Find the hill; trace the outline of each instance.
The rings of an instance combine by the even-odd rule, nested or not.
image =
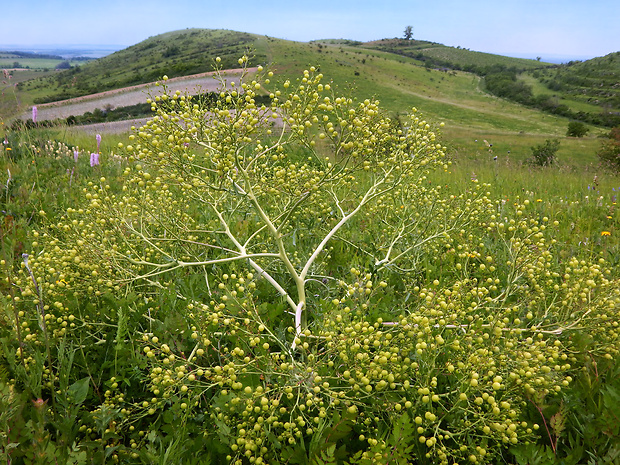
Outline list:
[[[343,40],[320,40],[307,43],[295,42],[228,30],[187,29],[159,35],[105,57],[62,72],[23,81],[0,101],[0,111],[5,119],[18,111],[27,119],[30,106],[44,102],[61,100],[155,81],[165,74],[172,78],[211,71],[214,57],[220,56],[225,68],[238,67],[237,59],[249,50],[253,58],[250,65],[267,64],[273,67],[278,78],[293,78],[312,65],[318,65],[335,86],[361,98],[373,96],[380,99],[383,107],[395,114],[419,107],[428,119],[447,122],[446,131],[456,148],[471,153],[488,153],[485,147],[479,147],[478,140],[493,139],[495,153],[511,153],[513,157],[527,158],[531,145],[550,137],[565,137],[568,117],[581,111],[588,115],[601,113],[602,108],[591,102],[572,100],[567,87],[551,92],[542,81],[559,72],[562,77],[575,69],[587,74],[590,66],[597,63],[608,63],[603,59],[561,66],[530,60],[499,56],[417,40],[386,39],[365,43]],[[595,154],[599,143],[596,137],[609,130],[590,125],[590,137],[577,140],[565,139],[560,153],[579,153],[579,158],[588,163],[596,160]],[[563,114],[549,114],[527,101],[514,102],[511,93],[516,87],[535,97],[541,93],[545,102],[569,102],[571,112]],[[613,87],[612,78],[596,89],[601,92],[608,86]],[[490,92],[507,88],[509,92],[499,97]],[[100,109],[109,108],[111,104],[101,101]]]
[[[536,113],[520,107],[516,108],[487,94],[482,90],[480,77],[467,72],[429,67],[427,62],[390,50],[383,50],[372,43],[367,45],[348,41],[333,43],[301,43],[231,31],[190,29],[160,35],[108,56],[61,73],[22,83],[18,86],[25,104],[30,98],[34,104],[61,100],[154,81],[166,73],[170,78],[212,70],[214,56],[220,56],[225,68],[237,67],[237,58],[252,48],[253,54],[251,65],[271,63],[281,76],[296,76],[310,65],[320,65],[323,72],[342,88],[352,88],[353,93],[362,97],[374,96],[380,98],[384,107],[393,112],[401,112],[417,105],[434,117],[457,125],[504,130],[511,128],[527,132],[555,132],[551,125],[543,123]],[[472,53],[477,61],[482,54],[461,50],[455,53],[462,58]],[[520,63],[524,60],[504,57],[508,63]],[[436,45],[439,49],[448,47]]]
[[[566,65],[557,65],[537,61],[478,52],[421,40],[385,39],[364,43],[341,39],[316,40],[308,44],[291,42],[240,32],[221,30],[187,29],[159,35],[95,61],[20,84],[20,89],[28,94],[25,101],[35,104],[62,100],[155,81],[165,74],[172,78],[211,71],[214,56],[221,56],[224,67],[235,68],[237,58],[252,48],[254,64],[277,63],[284,68],[291,68],[291,61],[296,62],[298,54],[309,59],[302,66],[323,61],[329,52],[344,55],[337,65],[346,66],[346,54],[353,50],[369,56],[383,51],[391,62],[406,60],[413,65],[443,72],[465,71],[482,78],[479,83],[481,89],[497,96],[546,112],[596,125],[612,127],[618,124],[620,103],[618,77],[620,62],[617,53],[584,62],[571,62]],[[309,46],[311,54],[304,52]]]
[[[170,78],[212,71],[214,57],[220,55],[224,68],[235,68],[238,57],[252,47],[254,64],[264,64],[269,61],[285,64],[295,57],[285,52],[283,57],[278,51],[291,49],[286,46],[316,46],[314,62],[320,61],[320,52],[328,50],[347,53],[344,48],[357,48],[362,50],[387,52],[393,61],[403,57],[414,59],[418,64],[429,68],[459,70],[481,73],[480,71],[492,66],[523,70],[538,69],[546,65],[535,61],[476,52],[425,41],[406,41],[398,39],[388,39],[365,43],[343,40],[314,41],[308,44],[291,42],[240,32],[222,30],[188,29],[160,34],[135,45],[102,58],[72,69],[23,84],[22,89],[33,95],[33,103],[42,103],[61,100],[154,81],[166,73]]]
[[[445,68],[453,70],[460,70],[482,74],[491,68],[497,67],[512,68],[522,70],[539,69],[552,64],[526,59],[516,58],[481,52],[473,51],[459,47],[451,47],[432,42],[419,40],[405,40],[396,38],[394,39],[386,39],[364,43],[360,47],[380,50],[416,59],[429,67],[438,68]]]
[[[526,73],[535,81],[536,93],[550,95],[561,98],[565,104],[578,110],[591,112],[594,107],[609,112],[620,112],[620,51],[603,57],[599,57],[583,62],[571,62],[567,64]]]
[[[255,35],[220,30],[188,29],[163,34],[147,39],[137,44],[94,61],[51,76],[43,77],[23,84],[20,88],[33,96],[33,103],[42,103],[67,99],[91,94],[155,81],[165,74],[171,77],[182,76],[212,71],[213,67],[213,58],[217,55],[221,57],[225,67],[234,67],[239,56],[258,39]],[[257,52],[255,59],[260,62],[261,56]]]
[[[620,52],[582,62],[569,62],[566,66],[525,59],[514,58],[450,47],[426,41],[394,39],[383,40],[360,45],[416,59],[424,63],[428,67],[450,70],[461,70],[473,73],[483,78],[485,89],[495,95],[550,113],[596,125],[611,127],[620,124]]]

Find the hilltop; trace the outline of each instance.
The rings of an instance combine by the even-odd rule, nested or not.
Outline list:
[[[329,40],[300,43],[240,32],[221,30],[188,29],[161,34],[147,39],[137,44],[81,66],[75,66],[69,70],[25,83],[22,88],[35,96],[34,103],[45,103],[155,81],[165,74],[170,78],[212,71],[214,56],[220,56],[224,68],[235,68],[238,57],[252,49],[253,64],[277,63],[288,68],[291,61],[295,62],[297,58],[293,49],[310,48],[315,56],[309,58],[311,62],[323,61],[320,55],[322,51],[345,55],[349,49],[365,50],[367,55],[385,51],[392,60],[398,60],[403,57],[412,59],[417,65],[443,70],[458,70],[474,72],[498,65],[523,70],[539,69],[551,65],[530,60],[513,58],[461,49],[424,41],[406,41],[398,39],[386,39],[364,43],[347,40]]]

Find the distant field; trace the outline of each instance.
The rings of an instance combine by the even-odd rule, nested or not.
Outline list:
[[[4,69],[23,68],[27,68],[35,70],[54,69],[61,63],[67,60],[48,59],[42,58],[3,58],[0,54],[0,68]],[[84,61],[69,61],[71,66],[82,65]],[[16,62],[20,65],[18,67],[14,66]]]

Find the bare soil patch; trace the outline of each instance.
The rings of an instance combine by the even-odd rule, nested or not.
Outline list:
[[[67,117],[73,115],[81,115],[87,112],[91,112],[96,109],[115,108],[144,103],[149,96],[155,97],[162,94],[162,88],[156,86],[154,82],[89,95],[61,101],[37,105],[38,113],[38,120],[50,120]],[[179,91],[194,95],[200,93],[216,91],[221,84],[214,77],[215,72],[209,72],[169,79],[166,83],[167,88],[172,92]],[[244,70],[234,69],[223,72],[226,78],[232,78],[239,77]],[[22,118],[27,119],[31,117],[30,111],[23,113]],[[256,68],[251,68],[247,71],[254,72]],[[101,123],[109,126],[113,123]]]

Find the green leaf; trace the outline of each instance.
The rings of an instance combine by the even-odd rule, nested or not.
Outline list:
[[[337,461],[334,455],[336,446],[337,445],[333,444],[320,452],[320,456],[315,456],[311,463],[313,465],[336,465]]]
[[[88,394],[90,378],[86,377],[80,380],[79,380],[74,383],[69,387],[68,392],[70,399],[72,399],[75,405],[81,405],[85,400]]]

